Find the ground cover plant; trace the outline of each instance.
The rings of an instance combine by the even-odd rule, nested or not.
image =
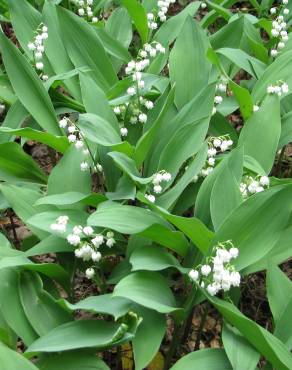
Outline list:
[[[0,43],[1,59],[0,82],[1,121],[0,132],[0,370],[104,370],[108,369],[209,370],[287,370],[292,369],[292,284],[291,280],[292,224],[291,142],[292,138],[292,43],[289,36],[292,9],[288,0],[237,2],[233,0],[214,1],[136,0],[0,0]]]

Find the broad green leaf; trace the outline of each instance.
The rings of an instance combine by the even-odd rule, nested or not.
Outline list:
[[[158,243],[174,250],[181,255],[185,255],[188,249],[188,242],[181,232],[172,231],[170,224],[157,214],[146,209],[137,207],[124,205],[122,206],[113,202],[105,207],[99,207],[99,209],[88,218],[88,224],[95,226],[103,227],[112,229],[124,234],[139,234],[157,242]]]
[[[218,4],[214,2],[207,0],[206,0],[206,3],[211,9],[215,10],[216,13],[227,21],[231,18],[232,14],[229,10]]]
[[[265,96],[267,92],[267,86],[276,84],[280,80],[284,81],[290,86],[292,86],[291,66],[292,64],[292,49],[276,58],[274,62],[269,65],[269,66],[255,84],[252,93],[255,102],[260,102]]]
[[[102,295],[96,296],[91,296],[84,299],[74,304],[71,304],[65,300],[59,303],[63,306],[72,311],[79,310],[87,311],[97,313],[113,316],[116,320],[128,313],[132,306],[132,302],[128,300],[121,297],[114,297],[110,294],[106,294]]]
[[[267,292],[269,303],[275,322],[275,326],[274,335],[282,341],[290,350],[292,347],[292,329],[291,320],[292,298],[292,283],[286,275],[274,264],[270,264],[267,273]]]
[[[83,212],[79,210],[67,209],[61,209],[63,210],[58,210],[36,213],[26,221],[29,226],[36,226],[40,229],[48,232],[53,233],[51,229],[51,224],[56,222],[57,218],[62,215],[68,215],[69,219],[67,226],[68,233],[70,233],[75,225],[85,225],[86,221],[87,213]],[[67,233],[64,234],[56,234],[60,237],[66,238]]]
[[[7,323],[17,335],[17,336],[21,338],[26,345],[30,345],[38,336],[27,319],[20,299],[18,286],[19,282],[19,272],[15,269],[4,269],[0,271],[0,288],[0,311],[4,318]],[[3,359],[1,354],[1,366],[2,364],[2,359]],[[7,370],[11,370],[11,367],[8,367]]]
[[[154,213],[149,210],[138,207],[125,205],[121,205],[113,203],[105,207],[101,207],[88,218],[88,224],[101,227],[106,227],[117,231],[121,233],[128,234],[133,234],[141,232],[153,225],[158,224],[163,226],[169,229],[169,224],[165,221],[158,215]]]
[[[2,129],[6,128],[9,129],[18,129],[29,115],[29,114],[19,100],[17,100],[10,108],[1,126]],[[9,141],[13,141],[13,135],[8,133],[4,134],[5,133],[1,133],[0,138],[0,144],[5,143]]]
[[[29,188],[11,185],[6,184],[4,185],[0,185],[1,190],[5,198],[9,203],[11,207],[18,217],[25,223],[26,223],[28,219],[39,212],[43,211],[50,208],[46,206],[38,207],[34,206],[35,203],[41,196],[40,192],[33,190]],[[41,239],[47,236],[47,233],[40,230],[36,223],[36,227],[31,227],[31,231],[35,234]]]
[[[69,143],[66,137],[62,136],[56,136],[48,132],[37,131],[37,130],[28,127],[24,128],[14,129],[6,127],[1,127],[0,130],[1,134],[5,133],[18,136],[27,138],[33,140],[34,140],[47,145],[52,148],[61,153],[64,153],[69,146]]]
[[[87,22],[68,10],[58,7],[57,10],[59,21],[62,26],[64,44],[69,56],[76,68],[79,67],[87,66],[92,70],[89,74],[95,81],[99,87],[106,91],[117,82],[117,77],[111,62],[97,36],[93,28]]]
[[[105,146],[112,146],[117,144],[121,142],[120,136],[110,123],[101,117],[91,113],[87,113],[79,116],[78,126],[85,137],[91,141],[99,144]]]
[[[246,88],[240,86],[230,80],[229,85],[230,86],[239,105],[239,106],[242,116],[245,120],[249,118],[252,114],[253,110],[253,101],[249,92]]]
[[[127,298],[143,306],[154,310],[161,313],[169,313],[179,309],[176,304],[175,299],[168,285],[167,281],[158,273],[151,271],[139,271],[131,274],[122,279],[115,287],[113,295]]]
[[[74,145],[71,145],[66,151],[64,155],[58,163],[52,170],[48,179],[48,185],[47,194],[50,195],[59,194],[69,192],[81,192],[86,194],[90,193],[91,187],[91,179],[89,171],[81,171],[80,168],[81,161],[89,159],[76,149]]]
[[[121,344],[128,341],[130,341],[135,334],[127,330],[130,329],[128,325],[98,320],[80,320],[61,325],[57,327],[31,344],[25,353],[31,355],[36,352],[55,352],[86,348],[104,349],[116,344]]]
[[[59,354],[56,354],[44,357],[36,364],[40,370],[110,370],[110,368],[99,358],[94,354],[78,351],[70,351]]]
[[[41,170],[34,160],[27,154],[24,151],[19,144],[12,142],[10,143],[0,144],[0,179],[5,181],[14,182],[29,182],[34,183],[45,184],[47,179],[45,175]]]
[[[183,370],[190,369],[194,368],[202,370],[232,370],[233,368],[230,363],[223,349],[205,349],[197,351],[184,356],[173,365],[170,370]]]
[[[59,237],[54,235],[50,235],[42,240],[31,248],[24,252],[24,255],[27,257],[51,253],[66,252],[73,252],[75,248],[73,246],[69,246],[69,245],[65,239]]]
[[[7,103],[7,104],[12,105],[17,101],[17,99],[14,93],[11,85],[7,76],[5,75],[1,75],[0,78],[0,99]]]
[[[0,260],[0,269],[4,269],[16,267],[21,267],[27,270],[39,272],[55,280],[69,292],[70,280],[69,274],[60,265],[52,263],[34,263],[29,259],[23,256],[16,256],[14,257],[5,257]]]
[[[21,302],[27,318],[34,329],[38,334],[40,336],[44,335],[56,327],[67,322],[72,320],[68,312],[61,308],[49,293],[48,293],[43,289],[42,282],[38,275],[30,272],[22,272],[20,276],[20,282],[19,286]]]
[[[166,209],[172,209],[185,189],[193,180],[197,176],[204,165],[207,157],[207,146],[205,142],[201,148],[195,157],[195,158],[188,167],[172,188],[171,188],[165,192],[157,199],[156,204]]]
[[[175,96],[175,101],[178,108],[181,108],[196,95],[208,84],[211,65],[206,59],[205,55],[209,46],[209,42],[205,32],[200,27],[197,22],[188,16],[171,52],[169,62],[171,83],[176,85]],[[196,48],[192,47],[196,44]]]
[[[237,170],[242,169],[243,163],[243,151],[239,148],[231,152],[229,159],[221,172],[217,176],[214,183],[213,187],[211,191],[210,202],[210,209],[212,222],[216,231],[224,221],[233,210],[242,203],[243,199],[239,189],[239,185],[242,175],[239,170],[240,177],[235,175],[234,166],[236,166]]]
[[[234,63],[236,65],[247,72],[252,76],[257,79],[261,76],[267,67],[264,63],[253,57],[247,54],[247,53],[240,49],[230,48],[222,48],[215,51],[218,53],[224,56]]]
[[[218,226],[221,213],[221,221],[223,220],[222,217],[226,216],[228,212],[232,210],[233,206],[237,204],[238,200],[235,184],[235,180],[239,183],[242,176],[242,148],[237,148],[228,154],[217,164],[212,172],[204,180],[200,188],[196,199],[195,210],[195,215],[208,226],[214,218]],[[225,188],[223,188],[225,194],[223,198],[221,193],[219,199],[215,194],[221,191],[220,190],[221,183],[216,181],[224,172],[228,172],[227,176],[229,176],[231,171],[233,178],[228,177],[225,181],[229,181],[229,190],[233,188],[233,192],[231,193]],[[221,211],[221,208],[226,196],[229,200]],[[216,190],[215,188],[213,198],[210,197],[217,182]],[[211,206],[211,200],[212,202],[212,209]]]
[[[151,361],[159,350],[160,346],[166,330],[166,322],[165,315],[160,314],[152,310],[147,309],[140,306],[137,311],[142,318],[142,322],[137,330],[136,334],[132,342],[135,362],[135,370],[143,370]]]
[[[237,329],[227,324],[224,324],[222,334],[222,339],[224,348],[227,355],[234,369],[239,368],[243,370],[255,370],[255,369],[260,357],[260,355],[249,343],[240,333]]]
[[[186,159],[197,152],[200,148],[205,137],[203,139],[203,132],[208,129],[207,116],[210,118],[214,100],[215,84],[206,86],[176,114],[173,111],[170,117],[166,116],[158,132],[157,132],[147,159],[145,171],[146,175],[151,175],[157,171],[162,153],[164,153],[164,160],[172,164],[174,168],[180,166],[179,161],[175,161],[173,154],[175,149],[170,145],[170,142],[174,142],[178,151],[180,160]],[[199,133],[200,137],[196,137],[192,131],[187,138],[187,143],[181,141],[187,136],[187,132],[195,126]],[[202,124],[204,118],[206,121],[206,125]],[[192,145],[195,141],[195,151]],[[172,173],[174,179],[175,174]],[[166,152],[170,153],[167,156]]]
[[[123,4],[129,13],[141,38],[143,43],[147,42],[148,35],[149,29],[148,31],[148,26],[147,15],[145,10],[143,6],[136,0],[122,0],[122,6]]]
[[[250,319],[245,316],[231,303],[222,300],[216,297],[212,297],[208,296],[209,301],[213,304],[229,323],[236,327],[249,342],[278,370],[289,370],[292,365],[292,356],[285,345],[278,339],[265,329],[260,326]]]
[[[245,155],[248,155],[256,159],[266,172],[269,173],[272,168],[277,150],[281,132],[280,106],[278,97],[274,96],[268,96],[261,105],[259,111],[255,112],[245,124],[241,132],[239,139],[239,144],[243,145]]]
[[[75,204],[80,202],[83,204],[95,206],[100,203],[107,200],[107,199],[104,195],[96,193],[86,194],[80,192],[76,192],[72,191],[73,192],[60,193],[62,194],[49,195],[41,198],[37,200],[36,205],[47,204],[49,204],[59,206]]]
[[[18,370],[38,370],[38,368],[32,363],[20,354],[17,352],[7,347],[1,342],[0,343],[0,350],[1,366],[1,370],[13,370],[11,369]]]
[[[19,99],[23,105],[44,130],[57,135],[61,134],[57,121],[53,106],[49,96],[43,84],[38,76],[29,63],[16,47],[4,36],[3,32],[0,32],[0,45],[2,52],[2,56],[6,70],[13,88]]]
[[[173,42],[180,33],[183,26],[187,17],[189,16],[193,17],[196,13],[200,7],[200,3],[189,3],[183,10],[177,14],[171,17],[165,22],[161,25],[157,31],[154,36],[154,40],[161,43],[163,46],[169,45]]]
[[[136,145],[134,156],[136,162],[139,167],[142,163],[147,156],[150,149],[162,123],[170,107],[173,103],[175,90],[173,88],[169,93],[165,102],[158,116],[149,129],[141,136]]]
[[[48,27],[49,32],[49,36],[45,43],[45,52],[55,72],[55,74],[59,75],[70,71],[74,69],[74,66],[69,57],[64,46],[62,39],[62,25],[60,26],[55,6],[51,1],[47,1],[44,3],[43,12],[44,22]],[[80,101],[81,97],[80,88],[77,76],[72,76],[72,78],[65,80],[64,84],[68,90],[76,99]]]
[[[177,269],[182,272],[186,272],[185,268],[182,268],[177,259],[172,255],[162,248],[155,246],[146,246],[144,247],[135,249],[131,255],[129,261],[132,266],[132,271],[142,270],[151,271],[158,271],[173,267]]]
[[[238,258],[235,262],[235,266],[239,271],[256,262],[269,252],[277,242],[289,219],[291,211],[291,205],[286,201],[291,195],[292,187],[291,186],[278,186],[257,194],[251,197],[243,203],[231,213],[217,231],[212,244],[228,240],[232,240],[235,246],[239,247],[240,253]]]
[[[127,63],[131,60],[131,56],[127,49],[118,41],[114,38],[107,32],[104,29],[100,28],[96,30],[97,36],[107,52],[111,55],[119,59],[125,63]]]
[[[152,181],[152,177],[146,178],[142,178],[139,172],[136,167],[134,160],[130,158],[126,155],[122,153],[118,152],[111,152],[107,154],[113,159],[113,160],[118,167],[125,173],[135,182],[139,184],[144,185],[148,184]]]

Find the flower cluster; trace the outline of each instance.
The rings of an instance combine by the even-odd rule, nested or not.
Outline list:
[[[113,231],[107,231],[104,236],[103,233],[96,234],[91,226],[87,226],[83,227],[81,225],[77,225],[73,227],[72,233],[67,235],[67,239],[68,243],[76,248],[74,253],[76,257],[81,259],[86,262],[90,261],[98,263],[102,257],[102,256],[99,250],[100,246],[104,244],[109,248],[113,247],[116,242]],[[51,224],[51,230],[60,233],[65,233],[67,230],[67,224],[69,220],[69,216],[59,216],[56,223]],[[86,276],[91,279],[94,276],[95,272],[93,267],[86,269]]]
[[[157,29],[158,27],[157,21],[159,18],[160,22],[165,22],[167,18],[166,17],[169,7],[171,3],[175,3],[175,0],[159,0],[157,3],[158,8],[157,12],[157,16],[158,18],[152,13],[148,13],[147,15],[148,23],[148,27],[153,30]]]
[[[86,16],[90,19],[92,19],[92,22],[95,23],[98,21],[97,17],[93,17],[92,4],[93,6],[93,0],[77,0],[77,5],[79,6],[78,11],[79,16],[83,17],[87,17]]]
[[[278,55],[278,51],[284,48],[285,44],[288,40],[288,34],[286,30],[287,26],[287,24],[284,20],[285,15],[289,15],[289,9],[284,6],[288,4],[288,0],[282,0],[282,3],[279,9],[279,11],[277,8],[273,7],[269,10],[272,15],[276,15],[278,12],[278,15],[274,21],[273,19],[272,26],[271,35],[276,38],[277,38],[277,43],[276,48],[272,49],[271,51],[271,55],[272,57],[276,57]]]
[[[56,231],[54,232],[62,233],[66,232],[68,220],[69,220],[69,217],[65,215],[66,216],[60,216],[57,218],[57,222],[50,225],[51,230]]]
[[[204,166],[198,175],[194,177],[193,181],[196,183],[200,176],[202,177],[206,177],[213,171],[216,164],[216,158],[215,158],[218,153],[222,153],[230,149],[230,148],[233,144],[233,141],[227,136],[223,136],[221,137],[213,137],[209,138],[208,143],[207,159],[205,164]]]
[[[43,58],[43,54],[45,50],[44,43],[44,39],[45,41],[48,37],[48,27],[45,25],[41,24],[36,31],[36,33],[37,33],[32,42],[28,43],[28,49],[33,52],[35,67],[38,71],[43,71],[44,67]],[[41,77],[44,81],[48,80],[48,76],[45,74],[41,73]]]
[[[251,176],[245,176],[240,184],[240,191],[244,199],[248,198],[251,195],[264,191],[265,189],[269,187],[270,181],[268,177],[266,176],[259,176],[255,178]]]
[[[216,106],[222,103],[223,99],[223,94],[226,94],[227,90],[227,82],[225,78],[223,77],[222,77],[220,82],[216,85],[216,95],[214,99],[214,104],[215,104],[213,108],[212,114],[214,115],[215,114],[217,110],[216,111]]]
[[[122,123],[125,119],[126,115],[130,114],[129,122],[134,125],[138,122],[142,123],[142,124],[147,122],[147,116],[146,111],[153,109],[154,105],[152,101],[148,100],[143,97],[144,92],[145,82],[142,77],[142,72],[150,63],[150,58],[154,58],[159,53],[165,53],[165,49],[159,42],[154,42],[151,44],[145,44],[138,54],[138,59],[130,61],[125,69],[126,74],[132,76],[133,85],[127,89],[127,93],[132,100],[123,105],[114,106],[114,112]],[[120,131],[121,136],[125,137],[128,133],[127,127],[121,126]]]
[[[76,149],[81,150],[82,150],[83,155],[87,156],[87,158],[90,154],[90,153],[89,149],[79,129],[78,128],[69,118],[64,116],[59,122],[59,124],[60,128],[65,129],[67,130],[68,140],[71,143],[75,145]],[[90,169],[90,165],[88,161],[82,161],[80,165],[80,169],[84,172]],[[93,163],[93,170],[96,172],[102,172],[103,168],[102,167],[99,163]]]
[[[289,92],[289,88],[288,84],[282,81],[280,81],[275,85],[269,85],[267,88],[267,93],[270,94],[277,94],[278,96],[282,96],[282,94],[285,94]]]
[[[162,182],[168,182],[170,181],[172,177],[171,174],[163,170],[153,175],[152,184],[154,193],[158,194],[162,193],[163,189],[163,188],[161,185]],[[156,199],[154,195],[150,194],[145,194],[145,197],[152,203],[154,203]]]
[[[208,293],[213,296],[222,290],[225,292],[229,291],[231,287],[237,287],[240,285],[241,277],[230,262],[238,257],[239,251],[230,240],[225,242],[219,243],[213,248],[212,256],[207,259],[205,264],[197,266],[197,268],[190,270],[189,275],[190,279],[196,283],[202,288],[206,288]]]

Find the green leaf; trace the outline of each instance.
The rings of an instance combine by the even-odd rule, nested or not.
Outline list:
[[[64,45],[62,38],[62,28],[59,23],[56,8],[51,1],[46,1],[44,4],[43,11],[44,23],[48,26],[49,32],[49,36],[45,43],[45,52],[55,72],[55,74],[60,75],[70,71],[74,69],[74,66],[69,57]],[[80,101],[81,97],[80,88],[77,76],[72,76],[72,78],[65,80],[64,84],[68,90],[76,99]]]
[[[37,337],[36,333],[27,319],[20,299],[18,286],[19,282],[19,273],[14,269],[4,269],[0,271],[0,301],[1,313],[7,323],[17,335],[17,336],[21,338],[26,345],[30,345]],[[7,370],[11,370],[11,367],[8,367]],[[1,366],[2,364],[2,354],[1,356]],[[0,351],[1,354],[1,348]]]
[[[255,370],[255,369],[260,357],[260,355],[249,343],[240,333],[237,329],[227,324],[223,325],[222,337],[223,345],[230,362],[231,362],[233,369],[240,367],[241,370]]]
[[[12,370],[10,369],[19,370],[38,370],[38,368],[19,353],[10,349],[0,342],[0,350],[1,366],[2,370]]]
[[[23,187],[5,184],[6,185],[0,185],[1,190],[5,198],[9,203],[11,207],[19,218],[25,223],[26,223],[29,218],[45,209],[48,209],[48,207],[37,207],[33,204],[42,196],[38,191]],[[41,239],[47,236],[47,233],[40,230],[36,223],[36,227],[32,227],[31,231],[35,234]]]
[[[10,108],[1,126],[2,130],[4,128],[8,128],[15,129],[19,128],[25,120],[25,119],[30,115],[18,99]],[[0,136],[0,144],[5,143],[9,141],[13,141],[13,135],[6,133],[7,134],[2,133]]]
[[[177,181],[170,189],[165,192],[157,199],[156,204],[166,209],[172,209],[185,189],[193,180],[197,176],[204,165],[206,161],[207,155],[207,145],[208,144],[204,143],[192,162],[189,165],[187,169]]]
[[[66,137],[62,136],[55,136],[48,132],[37,131],[37,130],[27,127],[26,128],[14,129],[7,127],[1,127],[0,130],[1,133],[6,133],[15,135],[37,141],[41,143],[45,144],[52,148],[61,153],[64,153],[69,146],[69,143]]]
[[[169,65],[171,82],[176,84],[175,97],[175,101],[178,108],[180,109],[204,88],[208,84],[211,65],[206,59],[205,55],[209,46],[209,41],[204,31],[200,27],[197,22],[188,16],[180,33],[170,54]],[[192,47],[196,44],[196,48]]]
[[[292,356],[288,350],[282,342],[266,330],[245,316],[231,303],[222,300],[216,297],[212,297],[208,296],[208,298],[211,302],[225,318],[230,323],[235,326],[250,343],[278,370],[289,370],[292,365]]]
[[[105,146],[112,146],[121,143],[121,139],[119,133],[114,129],[110,123],[101,117],[91,113],[87,113],[79,116],[78,126],[85,137],[91,141],[99,144]]]
[[[172,44],[177,37],[179,35],[187,17],[189,16],[193,17],[196,13],[200,7],[200,3],[193,2],[187,5],[182,11],[177,14],[172,16],[168,19],[161,25],[157,31],[154,36],[154,40],[161,43],[163,45],[168,45]]]
[[[145,10],[143,6],[136,0],[122,0],[122,3],[125,7],[129,13],[141,38],[143,43],[147,42],[148,35],[149,29],[148,31],[148,26],[147,15]]]
[[[142,317],[142,322],[137,331],[135,336],[132,341],[133,345],[134,358],[135,362],[135,370],[143,370],[151,361],[159,350],[160,346],[166,330],[166,322],[165,315],[160,314],[152,310],[147,309],[142,307],[138,307],[134,310]]]
[[[274,84],[280,80],[284,81],[290,86],[292,86],[291,66],[292,64],[292,50],[291,50],[284,53],[278,57],[267,67],[265,71],[259,79],[255,84],[252,93],[255,102],[260,102],[264,98],[266,94],[267,88],[270,84]]]
[[[61,302],[62,306],[63,306],[72,311],[81,310],[113,316],[116,320],[123,316],[127,314],[132,307],[132,302],[128,300],[121,297],[113,297],[112,294],[106,294],[102,295],[96,296],[91,296],[84,299],[75,304],[71,304],[65,300]]]
[[[149,210],[137,207],[113,203],[105,207],[101,207],[88,218],[88,224],[101,227],[106,227],[117,231],[121,233],[128,234],[133,234],[141,232],[153,225],[158,224],[163,226],[169,228],[169,224],[156,214]]]
[[[270,264],[267,273],[267,292],[269,303],[273,316],[275,323],[275,328],[274,335],[286,344],[286,345],[290,350],[292,347],[292,329],[291,320],[292,298],[292,283],[286,275],[274,264]]]
[[[88,218],[88,224],[95,226],[103,227],[112,229],[124,234],[139,234],[157,242],[158,243],[174,250],[181,255],[185,255],[188,249],[188,242],[181,232],[173,231],[172,232],[170,224],[163,219],[163,218],[147,209],[132,206],[122,205],[124,206],[114,203],[109,203],[105,206],[101,207]]]
[[[173,295],[166,280],[159,273],[146,271],[139,271],[131,274],[122,279],[116,286],[112,295],[127,298],[143,306],[154,310],[161,313],[169,313],[178,310],[178,308]]]
[[[151,126],[149,130],[148,130],[141,136],[136,145],[134,156],[137,166],[140,166],[143,162],[147,155],[160,128],[166,115],[167,115],[168,111],[173,103],[175,89],[173,88],[169,93],[165,102],[162,107],[158,116]]]
[[[272,168],[277,150],[281,132],[281,127],[280,106],[278,97],[274,96],[267,96],[261,105],[259,111],[255,112],[245,124],[241,132],[239,139],[239,144],[243,145],[245,154],[255,158],[268,174]]]
[[[182,268],[178,261],[174,256],[167,252],[162,248],[155,246],[146,246],[144,247],[135,249],[131,255],[129,261],[132,266],[132,271],[142,270],[153,271],[158,271],[173,267],[184,273],[186,272],[186,269]]]
[[[33,159],[27,154],[23,150],[19,144],[10,142],[10,143],[0,144],[0,179],[3,180],[13,182],[27,182],[45,184],[47,179],[45,175],[41,170]]]
[[[242,172],[238,170],[242,169],[243,163],[243,153],[242,148],[239,148],[233,151],[232,151],[224,168],[218,174],[214,182],[213,187],[211,191],[210,204],[210,209],[212,221],[214,227],[216,231],[224,221],[233,210],[242,203],[243,199],[239,189],[239,184],[242,176]],[[236,172],[239,172],[239,176],[235,173],[234,168],[236,165]]]
[[[118,41],[109,34],[105,29],[99,28],[100,29],[96,29],[96,32],[98,37],[100,41],[103,45],[105,49],[108,53],[126,63],[128,63],[131,59],[132,58],[130,54],[126,48]]]
[[[69,192],[80,192],[84,193],[89,194],[91,190],[91,179],[89,171],[81,171],[80,166],[81,162],[86,158],[81,152],[76,149],[74,145],[71,145],[58,163],[53,169],[50,174],[48,181],[48,185],[47,194],[50,195],[59,194]]]
[[[15,46],[4,36],[3,32],[0,32],[0,46],[2,50],[2,56],[6,70],[13,88],[17,96],[23,105],[44,130],[56,135],[60,135],[61,133],[56,117],[52,103],[48,94],[43,84],[38,76],[29,63]]]
[[[223,349],[203,349],[189,354],[183,357],[179,360],[172,366],[170,370],[184,370],[188,369],[197,368],[201,370],[214,370],[212,369],[221,370],[232,370],[233,368],[230,363]]]
[[[134,160],[130,158],[126,155],[122,153],[118,152],[111,152],[107,154],[114,160],[114,161],[117,166],[125,173],[135,182],[139,184],[144,185],[148,184],[152,181],[152,177],[146,178],[142,178],[139,172],[136,167]]]
[[[134,333],[128,331],[128,327],[120,324],[98,320],[79,320],[58,326],[47,334],[38,339],[32,344],[29,347],[26,352],[27,354],[31,355],[37,352],[55,352],[86,348],[104,349],[114,345],[129,341],[133,338]]]
[[[66,49],[72,61],[76,68],[79,67],[87,66],[92,70],[89,74],[95,81],[102,90],[106,91],[118,81],[117,77],[111,62],[91,25],[73,13],[59,6],[57,10],[59,21],[62,26],[63,38]]]
[[[86,352],[76,351],[70,351],[64,353],[58,354],[54,354],[41,359],[37,364],[40,370],[110,370],[110,368],[99,358],[94,354],[91,354]]]
[[[232,240],[235,246],[239,247],[240,253],[238,258],[235,262],[235,266],[239,271],[256,262],[269,252],[277,242],[282,232],[285,228],[291,213],[291,205],[287,204],[287,200],[291,195],[292,187],[291,186],[278,186],[257,194],[251,197],[243,203],[230,214],[218,230],[212,243],[213,245],[219,241]],[[261,230],[265,230],[264,234]]]
[[[57,304],[50,294],[43,289],[42,282],[38,275],[30,272],[23,272],[20,276],[20,283],[19,285],[21,301],[26,315],[30,323],[34,329],[40,336],[44,335],[54,328],[69,321],[72,319],[68,313]]]
[[[229,10],[218,4],[214,2],[212,2],[208,0],[206,0],[206,4],[212,9],[216,11],[217,14],[221,16],[227,21],[231,18],[232,14]]]

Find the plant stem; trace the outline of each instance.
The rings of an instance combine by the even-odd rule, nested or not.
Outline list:
[[[281,174],[281,165],[285,152],[286,146],[284,146],[281,151],[279,156],[275,172],[275,174],[278,178]]]
[[[14,241],[14,246],[15,244],[16,249],[20,249],[19,248],[20,243],[17,235],[14,221],[12,212],[9,208],[8,213],[8,215],[12,229]]]
[[[193,310],[193,306],[196,296],[197,291],[195,287],[192,287],[190,294],[188,294],[187,298],[184,304],[184,308],[185,314],[184,318],[180,321],[175,323],[175,327],[173,337],[168,351],[167,352],[165,360],[164,370],[168,370],[171,363],[171,361],[177,350],[182,341],[182,339],[186,330],[186,326],[187,326],[190,320],[190,316],[192,315]]]
[[[197,336],[195,344],[195,346],[194,351],[199,350],[200,344],[202,333],[202,331],[204,327],[206,320],[208,312],[208,306],[207,306],[204,311],[201,318],[200,326],[198,330]]]

